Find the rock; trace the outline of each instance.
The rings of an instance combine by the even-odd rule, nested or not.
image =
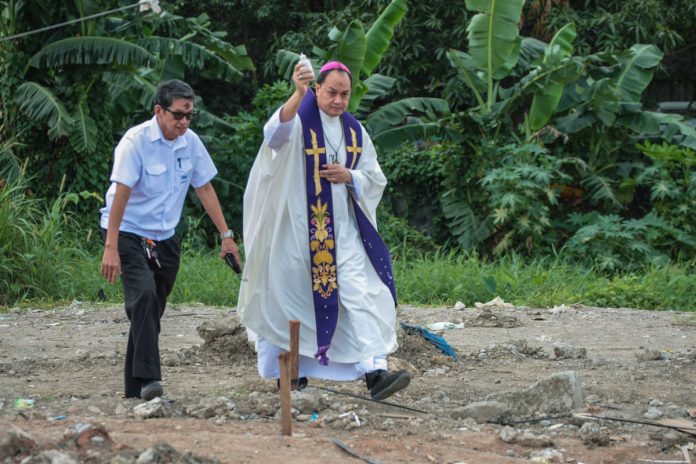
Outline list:
[[[68,443],[74,444],[79,448],[86,449],[92,446],[110,445],[112,440],[109,434],[103,425],[84,423],[77,423],[64,431],[63,440]]]
[[[455,419],[472,418],[481,423],[489,422],[502,424],[508,421],[511,414],[508,405],[502,402],[496,401],[482,401],[468,404],[463,407],[452,410],[451,417]]]
[[[78,464],[78,461],[77,461],[68,455],[60,452],[56,450],[47,450],[49,451],[44,451],[37,455],[28,458],[23,460],[21,464]]]
[[[608,433],[602,429],[598,423],[594,422],[586,422],[581,426],[579,433],[584,444],[589,445],[607,446],[609,444],[610,440]]]
[[[453,309],[458,310],[462,310],[466,309],[466,305],[460,301],[457,301],[454,306]]]
[[[562,341],[558,341],[553,344],[554,353],[557,359],[568,359],[585,358],[587,351],[585,348],[576,348]]]
[[[151,401],[134,406],[133,412],[136,417],[144,419],[150,418],[167,417],[171,416],[171,411],[168,403],[165,403],[159,396]]]
[[[524,446],[537,448],[546,447],[553,445],[553,440],[547,436],[542,434],[535,434],[529,431],[519,432],[510,427],[506,427],[501,430],[499,437],[504,443],[516,443]]]
[[[543,450],[537,451],[532,451],[529,456],[531,462],[539,464],[563,464],[566,462],[563,453],[555,449],[551,448],[548,448]]]
[[[31,435],[16,426],[12,425],[9,430],[5,432],[0,440],[0,459],[10,459],[12,460],[18,457],[30,454],[37,448],[36,442],[32,439]]]
[[[189,407],[186,408],[186,413],[191,416],[200,418],[223,417],[236,410],[236,403],[225,397],[219,397],[215,398],[203,398],[198,405]]]
[[[645,412],[644,417],[648,420],[655,420],[663,416],[663,414],[661,410],[655,407],[650,407],[646,413]]]
[[[578,374],[573,371],[565,371],[550,376],[537,382],[525,390],[521,391],[512,391],[488,395],[485,401],[497,401],[507,405],[512,418],[525,419],[543,414],[549,414],[568,413],[579,409],[583,406],[581,383]]]
[[[663,357],[662,351],[646,349],[638,353],[636,353],[636,357],[642,361],[648,361],[661,360]]]
[[[236,335],[245,331],[244,327],[242,326],[237,318],[229,318],[219,321],[206,321],[196,328],[199,336],[205,340],[205,343],[209,345],[219,338],[228,335]]]
[[[308,389],[304,390],[295,390],[291,391],[291,399],[293,407],[297,409],[302,414],[306,414],[310,415],[314,412],[323,410],[329,408],[329,400],[327,396],[319,391],[317,390]]]

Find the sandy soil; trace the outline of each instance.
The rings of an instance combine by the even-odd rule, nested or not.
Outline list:
[[[420,335],[399,331],[400,348],[390,359],[394,366],[408,367],[415,375],[409,388],[388,401],[426,412],[421,413],[318,390],[314,385],[365,396],[367,392],[362,381],[339,383],[310,381],[310,388],[293,396],[293,407],[297,409],[291,437],[281,437],[278,416],[280,401],[274,382],[258,378],[254,356],[237,327],[234,309],[176,305],[165,312],[161,338],[165,395],[161,417],[143,419],[135,412],[142,401],[122,399],[122,364],[129,325],[121,307],[75,303],[68,307],[45,310],[11,311],[0,315],[0,462],[14,462],[53,462],[36,456],[54,449],[78,462],[273,462],[294,463],[361,462],[400,463],[412,462],[465,463],[565,462],[569,463],[688,462],[681,447],[695,440],[693,435],[668,428],[611,420],[599,420],[604,442],[590,442],[578,431],[583,420],[567,417],[512,424],[513,429],[546,439],[546,444],[535,444],[535,440],[504,442],[500,435],[507,427],[453,417],[452,411],[494,393],[523,389],[557,372],[576,371],[582,381],[583,411],[595,415],[649,422],[669,418],[692,422],[696,404],[696,319],[692,314],[574,306],[548,309],[515,308],[502,304],[480,309],[399,307],[399,321],[424,326],[438,322],[464,323],[464,327],[438,331],[458,353],[457,359],[446,357]],[[560,358],[554,354],[554,343],[561,341],[586,355],[575,358]],[[32,437],[24,447],[12,444],[16,426]],[[34,400],[32,407],[17,407],[16,399]],[[342,450],[335,441],[348,445],[359,457]],[[85,442],[78,439],[85,429],[92,431]],[[167,456],[162,443],[173,448]]]

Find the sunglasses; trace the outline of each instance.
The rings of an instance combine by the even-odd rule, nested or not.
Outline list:
[[[174,119],[178,121],[183,119],[184,118],[185,118],[190,121],[194,119],[197,116],[197,112],[188,112],[172,111],[164,107],[164,111],[167,111],[171,113]]]

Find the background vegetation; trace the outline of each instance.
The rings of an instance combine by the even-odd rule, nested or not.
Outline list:
[[[378,144],[381,164],[390,181],[380,212],[380,227],[395,256],[401,301],[417,304],[473,303],[498,295],[517,304],[538,305],[573,303],[665,309],[692,309],[689,299],[696,289],[693,267],[696,256],[696,154],[696,136],[688,103],[696,100],[692,74],[696,59],[696,4],[691,1],[512,0],[490,14],[493,21],[479,21],[489,2],[377,0],[346,1],[284,0],[260,2],[217,0],[163,2],[165,16],[126,8],[130,3],[105,0],[73,0],[56,6],[41,0],[0,0],[0,305],[96,298],[102,287],[110,300],[120,299],[119,287],[107,287],[97,273],[102,248],[96,226],[110,172],[114,146],[125,129],[151,115],[153,89],[161,79],[184,78],[198,91],[201,116],[195,124],[221,172],[215,184],[230,223],[240,229],[242,195],[249,169],[261,141],[261,125],[291,92],[286,73],[300,51],[318,63],[335,56],[357,65],[354,108]],[[215,257],[213,228],[192,195],[179,228],[187,249],[173,300],[234,306],[238,281]],[[9,40],[2,38],[120,8],[112,14]],[[494,41],[486,41],[485,27],[495,27]],[[363,43],[365,54],[345,55]],[[383,37],[383,50],[369,37]]]

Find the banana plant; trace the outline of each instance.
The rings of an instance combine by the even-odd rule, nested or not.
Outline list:
[[[111,117],[114,127],[120,127],[125,115],[130,115],[151,106],[155,88],[160,79],[183,78],[186,69],[198,69],[213,78],[229,81],[242,75],[242,71],[255,69],[243,46],[234,46],[220,39],[217,34],[207,29],[208,17],[186,18],[170,15],[163,19],[152,15],[146,18],[147,27],[142,27],[141,21],[121,16],[108,17],[109,24],[118,24],[116,28],[106,27],[103,22],[91,20],[88,26],[81,27],[81,32],[90,34],[50,40],[31,56],[24,70],[25,81],[16,87],[15,101],[20,111],[29,119],[47,125],[49,140],[54,141],[67,137],[75,150],[82,154],[94,153],[98,146],[98,127],[94,115],[104,113],[103,101],[97,109],[94,101],[90,104],[90,92],[94,86],[107,87],[117,110]],[[67,68],[80,70],[86,78],[70,83],[60,77]],[[180,38],[156,36],[154,30],[175,28],[186,33]],[[219,118],[203,111],[202,124],[227,125]],[[142,97],[134,101],[124,94],[134,92]],[[140,32],[125,32],[139,27]],[[83,6],[81,0],[75,0],[79,7]]]
[[[386,95],[395,83],[395,79],[374,72],[388,48],[394,35],[395,29],[407,13],[408,5],[407,0],[392,0],[366,32],[361,20],[353,20],[344,31],[334,28],[329,32],[329,39],[335,44],[325,51],[317,46],[313,48],[314,56],[312,60],[316,75],[319,69],[317,65],[326,61],[337,60],[345,64],[351,71],[353,82],[349,110],[364,122],[371,135],[373,142],[381,148],[387,150],[396,148],[406,141],[421,139],[440,130],[440,125],[436,122],[439,117],[450,115],[449,105],[445,100],[438,98],[409,98],[387,104],[373,112],[371,108],[377,99]],[[288,50],[280,50],[275,58],[281,74],[288,79],[299,58],[299,54]]]

